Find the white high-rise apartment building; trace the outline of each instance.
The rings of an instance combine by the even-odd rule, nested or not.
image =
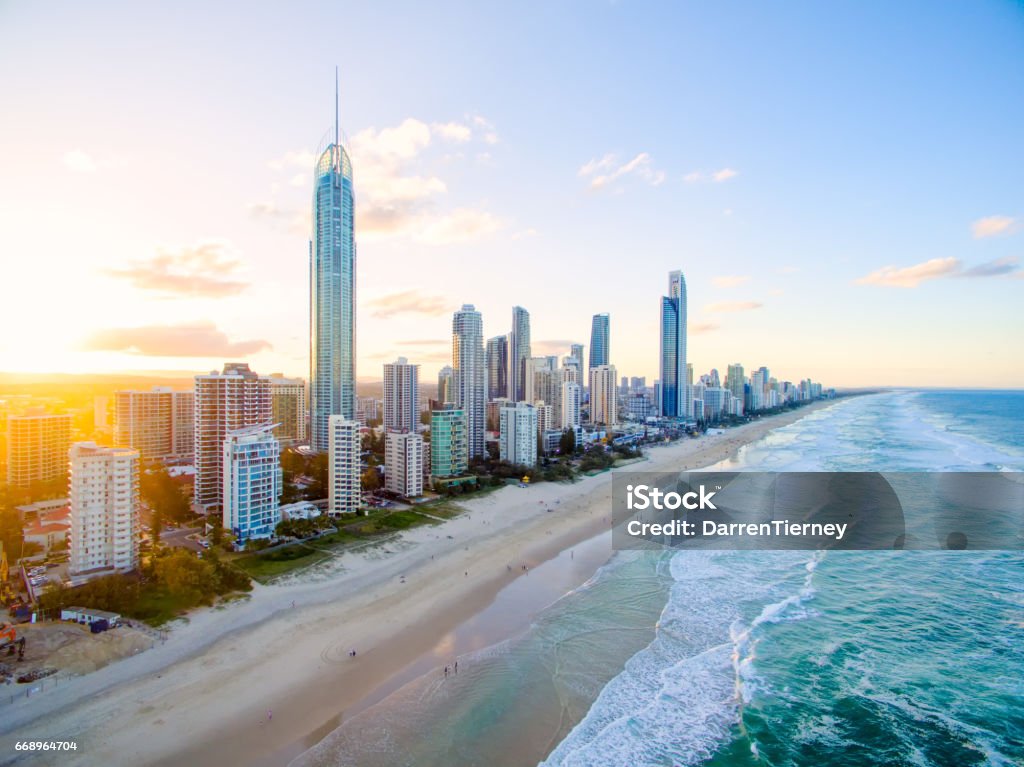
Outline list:
[[[500,414],[500,459],[516,465],[533,466],[537,461],[538,427],[536,409],[528,403],[520,402],[502,407]]]
[[[73,444],[68,453],[70,474],[69,491],[71,528],[70,552],[70,573],[77,574],[106,570],[125,572],[137,569],[139,549],[139,451],[129,448],[98,447],[93,441]]]
[[[329,508],[330,514],[353,513],[358,512],[361,499],[361,439],[359,422],[340,415],[334,415],[329,418]]]
[[[304,444],[307,439],[308,406],[306,381],[301,378],[286,378],[276,375],[270,377],[272,405],[272,421],[276,426],[273,433],[282,443]]]
[[[537,417],[537,427],[540,434],[553,429],[558,428],[554,415],[556,411],[551,405],[547,404],[542,400],[538,400],[534,403],[534,407]]]
[[[552,406],[556,411],[560,411],[561,384],[563,373],[557,368],[557,359],[548,357],[531,357],[526,362],[526,371],[527,397],[524,401],[531,403],[541,400],[546,404]]]
[[[249,540],[271,537],[280,519],[279,508],[283,482],[280,460],[280,443],[272,432],[272,425],[268,424],[232,431],[227,434],[223,446],[223,527],[235,534],[237,546]]]
[[[765,392],[767,385],[767,369],[762,367],[752,373],[751,378],[749,410],[756,411],[760,410],[766,407],[765,398]]]
[[[407,498],[422,495],[424,490],[424,441],[421,435],[414,432],[401,432],[391,431],[386,433],[385,460],[385,489]]]
[[[383,395],[383,425],[386,431],[417,431],[420,422],[418,382],[419,365],[409,364],[407,358],[399,357],[396,362],[384,364]]]
[[[561,400],[561,415],[560,428],[565,429],[575,429],[580,426],[581,420],[580,412],[582,395],[581,388],[577,382],[571,380],[567,380],[562,383]]]
[[[470,304],[466,304],[453,316],[452,337],[452,361],[455,405],[464,411],[466,418],[468,454],[470,459],[485,455],[484,437],[486,429],[486,375],[481,314]]]
[[[116,445],[137,449],[143,461],[193,457],[194,450],[194,391],[173,391],[168,387],[154,387],[149,391],[117,391],[114,396],[114,441]]]
[[[194,505],[199,511],[206,513],[221,509],[223,498],[224,477],[223,472],[223,447],[228,433],[249,427],[272,424],[273,412],[271,382],[269,378],[256,375],[245,363],[226,363],[222,373],[195,376],[194,441],[195,482]]]
[[[612,365],[602,365],[590,370],[590,419],[592,423],[613,426],[618,423],[617,413],[616,368]]]

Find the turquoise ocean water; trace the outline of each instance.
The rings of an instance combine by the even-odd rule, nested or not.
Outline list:
[[[1024,554],[1013,552],[780,552],[680,551],[617,553],[589,582],[543,611],[525,633],[465,659],[457,681],[427,675],[353,718],[295,763],[305,765],[543,765],[550,767],[642,765],[1024,765]],[[892,392],[851,399],[778,430],[719,468],[776,471],[1024,471],[1024,392],[933,392]]]

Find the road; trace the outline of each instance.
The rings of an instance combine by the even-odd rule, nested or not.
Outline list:
[[[203,549],[195,540],[191,540],[186,536],[201,532],[201,528],[196,527],[194,528],[180,528],[172,530],[164,529],[161,533],[160,540],[163,545],[170,547],[180,547],[189,549],[193,551],[202,551]]]

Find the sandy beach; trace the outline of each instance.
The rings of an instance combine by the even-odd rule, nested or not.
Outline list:
[[[330,733],[344,717],[396,686],[412,668],[443,667],[452,657],[451,632],[492,603],[504,587],[566,550],[593,538],[609,527],[611,471],[570,484],[542,483],[528,488],[510,487],[461,503],[468,511],[443,524],[419,527],[358,552],[347,551],[327,564],[267,586],[256,585],[249,599],[195,613],[162,644],[33,697],[0,705],[0,763],[39,763],[53,757],[14,751],[15,740],[75,740],[78,749],[53,759],[63,765],[126,764],[283,765]],[[615,471],[658,471],[700,468],[725,460],[746,444],[831,403],[824,402],[715,434],[647,450],[646,460]],[[572,575],[581,584],[612,552],[590,554],[585,567]],[[543,600],[528,609],[543,609]]]

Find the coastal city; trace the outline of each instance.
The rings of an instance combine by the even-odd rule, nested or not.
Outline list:
[[[1024,319],[1024,152],[1024,9],[1012,2],[803,4],[390,2],[223,5],[222,3],[0,3],[0,205],[0,657],[0,767],[224,767],[851,767],[949,767],[1024,764],[1020,711],[1024,710],[1024,360],[1018,352]]]
[[[441,519],[449,499],[512,484],[524,488],[541,481],[566,482],[642,458],[644,447],[702,435],[837,395],[813,380],[779,381],[763,365],[748,373],[740,362],[697,375],[687,355],[687,288],[682,270],[669,273],[665,294],[648,302],[659,312],[659,379],[621,375],[614,363],[613,322],[609,313],[593,314],[589,344],[571,343],[562,356],[532,354],[530,312],[513,306],[508,331],[485,339],[483,316],[469,303],[452,315],[451,362],[440,369],[436,386],[421,381],[417,362],[403,357],[383,365],[381,385],[358,391],[355,368],[356,264],[353,167],[336,121],[333,140],[321,149],[313,177],[309,379],[260,374],[243,361],[228,361],[222,369],[194,376],[191,386],[116,387],[74,407],[58,396],[2,395],[5,491],[0,557],[4,605],[10,617],[3,649],[38,663],[30,674],[16,664],[2,666],[6,680],[30,683],[62,669],[47,665],[21,624],[72,621],[99,633],[132,623],[159,627],[192,609],[249,587],[249,578],[280,574],[308,565],[319,547],[353,545],[351,540]]]

